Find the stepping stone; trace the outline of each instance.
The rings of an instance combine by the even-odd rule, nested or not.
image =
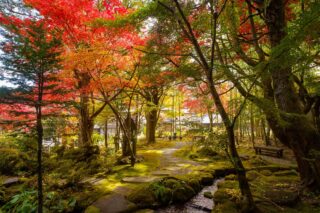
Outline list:
[[[159,179],[159,177],[149,176],[138,176],[136,177],[126,177],[122,179],[123,182],[130,183],[146,183],[154,181],[158,179]]]
[[[113,192],[123,195],[129,195],[132,191],[133,190],[129,188],[124,186],[120,186],[116,187],[113,191]]]
[[[6,179],[3,183],[2,185],[6,187],[16,184],[17,184],[21,182],[19,178],[20,177],[13,177]]]
[[[174,171],[180,170],[182,168],[180,167],[168,167],[166,168],[165,169],[165,170]]]
[[[102,197],[92,204],[92,206],[98,209],[100,213],[109,213],[128,212],[132,212],[136,209],[136,205],[126,199],[125,196],[117,193],[116,193]],[[89,212],[89,207],[88,209],[84,212]]]
[[[161,171],[156,171],[151,173],[152,175],[161,176],[167,176],[171,175],[171,172],[167,171],[159,170]]]

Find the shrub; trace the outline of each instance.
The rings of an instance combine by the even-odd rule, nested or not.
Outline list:
[[[27,159],[29,159],[27,155],[20,152],[19,150],[10,148],[0,148],[0,173],[7,175],[15,175],[19,173],[21,171],[27,171],[29,170],[29,166],[33,165],[29,165]]]

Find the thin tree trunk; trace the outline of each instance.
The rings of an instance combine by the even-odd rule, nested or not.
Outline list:
[[[250,139],[251,137],[251,142],[254,147],[255,145],[255,127],[254,118],[253,109],[253,105],[254,104],[250,103],[250,125],[251,135]]]
[[[43,198],[42,179],[42,146],[43,134],[42,115],[42,110],[40,105],[38,105],[37,107],[36,105],[37,119],[37,142],[38,146],[37,153],[37,160],[38,166],[37,170],[38,176],[38,213],[42,213],[43,211]]]
[[[106,117],[105,122],[104,134],[105,146],[107,152],[108,149],[108,120]]]

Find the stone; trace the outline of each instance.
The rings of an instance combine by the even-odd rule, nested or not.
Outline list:
[[[214,176],[213,178],[212,174],[208,173],[201,175],[200,179],[201,177],[201,180],[200,181],[202,185],[207,186],[212,185],[214,180]]]
[[[232,168],[226,168],[224,169],[216,169],[214,175],[215,173],[215,177],[217,178],[224,177],[231,174],[236,174],[236,169]]]
[[[168,171],[162,170],[158,171],[156,171],[151,173],[152,175],[161,176],[168,176],[172,174]]]
[[[205,197],[209,199],[212,199],[213,197],[212,193],[208,191],[206,191],[205,193],[204,191],[204,195],[203,193],[204,197]]]
[[[15,184],[21,183],[20,179],[18,178],[20,177],[10,177],[12,178],[7,178],[5,181],[4,180],[2,185],[6,187],[8,187]]]
[[[246,175],[248,181],[252,181],[259,177],[260,176],[262,175],[256,171],[252,170],[253,171],[248,171]]]
[[[235,203],[230,201],[226,201],[226,202],[219,204],[213,209],[213,212],[222,213],[237,213],[239,212],[237,208],[236,209],[236,205]]]
[[[274,173],[275,176],[293,176],[291,175],[295,176],[299,176],[298,175],[297,171],[293,170],[288,170],[286,171],[279,171]]]
[[[154,213],[155,211],[151,209],[143,209],[139,210],[134,212],[135,213]]]
[[[113,194],[102,197],[95,202],[91,205],[90,209],[87,208],[85,212],[88,213],[89,209],[91,212],[89,213],[99,213],[97,212],[104,213],[110,213],[127,212],[131,212],[137,209],[137,206],[133,203],[126,199],[124,195],[113,193]]]
[[[227,176],[226,175],[225,180],[237,180],[237,176],[233,174]]]
[[[265,176],[271,176],[272,174],[273,173],[269,170],[262,170],[260,173]]]
[[[173,189],[173,191],[172,198],[173,202],[182,203],[187,201],[195,195],[196,193],[190,186],[186,185],[183,186],[175,189]]]
[[[84,213],[100,213],[100,211],[97,207],[90,205],[92,206],[87,207]]]
[[[240,156],[239,156],[241,160],[249,160],[250,158],[250,156],[248,155],[244,155],[240,154]]]
[[[157,199],[154,194],[150,189],[149,187],[142,187],[134,191],[130,194],[127,197],[129,201],[134,203],[140,208],[149,208],[156,207],[160,205],[157,201]]]
[[[231,196],[224,190],[219,189],[217,192],[216,191],[213,197],[215,205],[223,203],[231,198]]]
[[[123,182],[128,183],[147,183],[152,182],[161,178],[153,176],[138,176],[136,177],[126,177],[122,179]]]
[[[265,192],[265,197],[266,197],[275,203],[279,205],[290,206],[294,206],[297,204],[299,200],[299,196],[298,192],[291,191],[287,190],[276,190],[275,189]]]

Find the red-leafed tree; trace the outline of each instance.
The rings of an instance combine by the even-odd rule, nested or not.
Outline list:
[[[47,24],[55,27],[61,30],[63,41],[65,45],[65,59],[79,57],[74,61],[79,63],[66,64],[65,70],[69,71],[63,78],[73,85],[79,96],[79,104],[78,108],[80,113],[79,123],[80,127],[80,136],[79,140],[81,145],[87,147],[92,146],[92,133],[94,124],[94,120],[107,104],[105,103],[96,108],[94,102],[97,89],[92,88],[97,86],[101,92],[101,85],[106,87],[108,82],[100,78],[103,76],[106,80],[106,75],[96,75],[102,72],[98,70],[101,66],[110,70],[118,70],[117,66],[124,65],[118,57],[122,58],[121,53],[129,51],[131,46],[133,46],[138,37],[131,26],[115,29],[102,26],[94,26],[93,22],[98,19],[113,20],[118,16],[124,15],[128,13],[125,7],[117,0],[110,1],[74,0],[65,0],[61,1],[55,0],[44,1],[38,0],[27,0],[26,2],[39,11],[41,15],[45,18]],[[92,57],[97,54],[102,61]],[[116,87],[117,81],[110,82]],[[111,94],[111,97],[104,97],[107,99],[113,99]],[[111,59],[107,64],[106,58]],[[84,61],[80,59],[84,56]]]

